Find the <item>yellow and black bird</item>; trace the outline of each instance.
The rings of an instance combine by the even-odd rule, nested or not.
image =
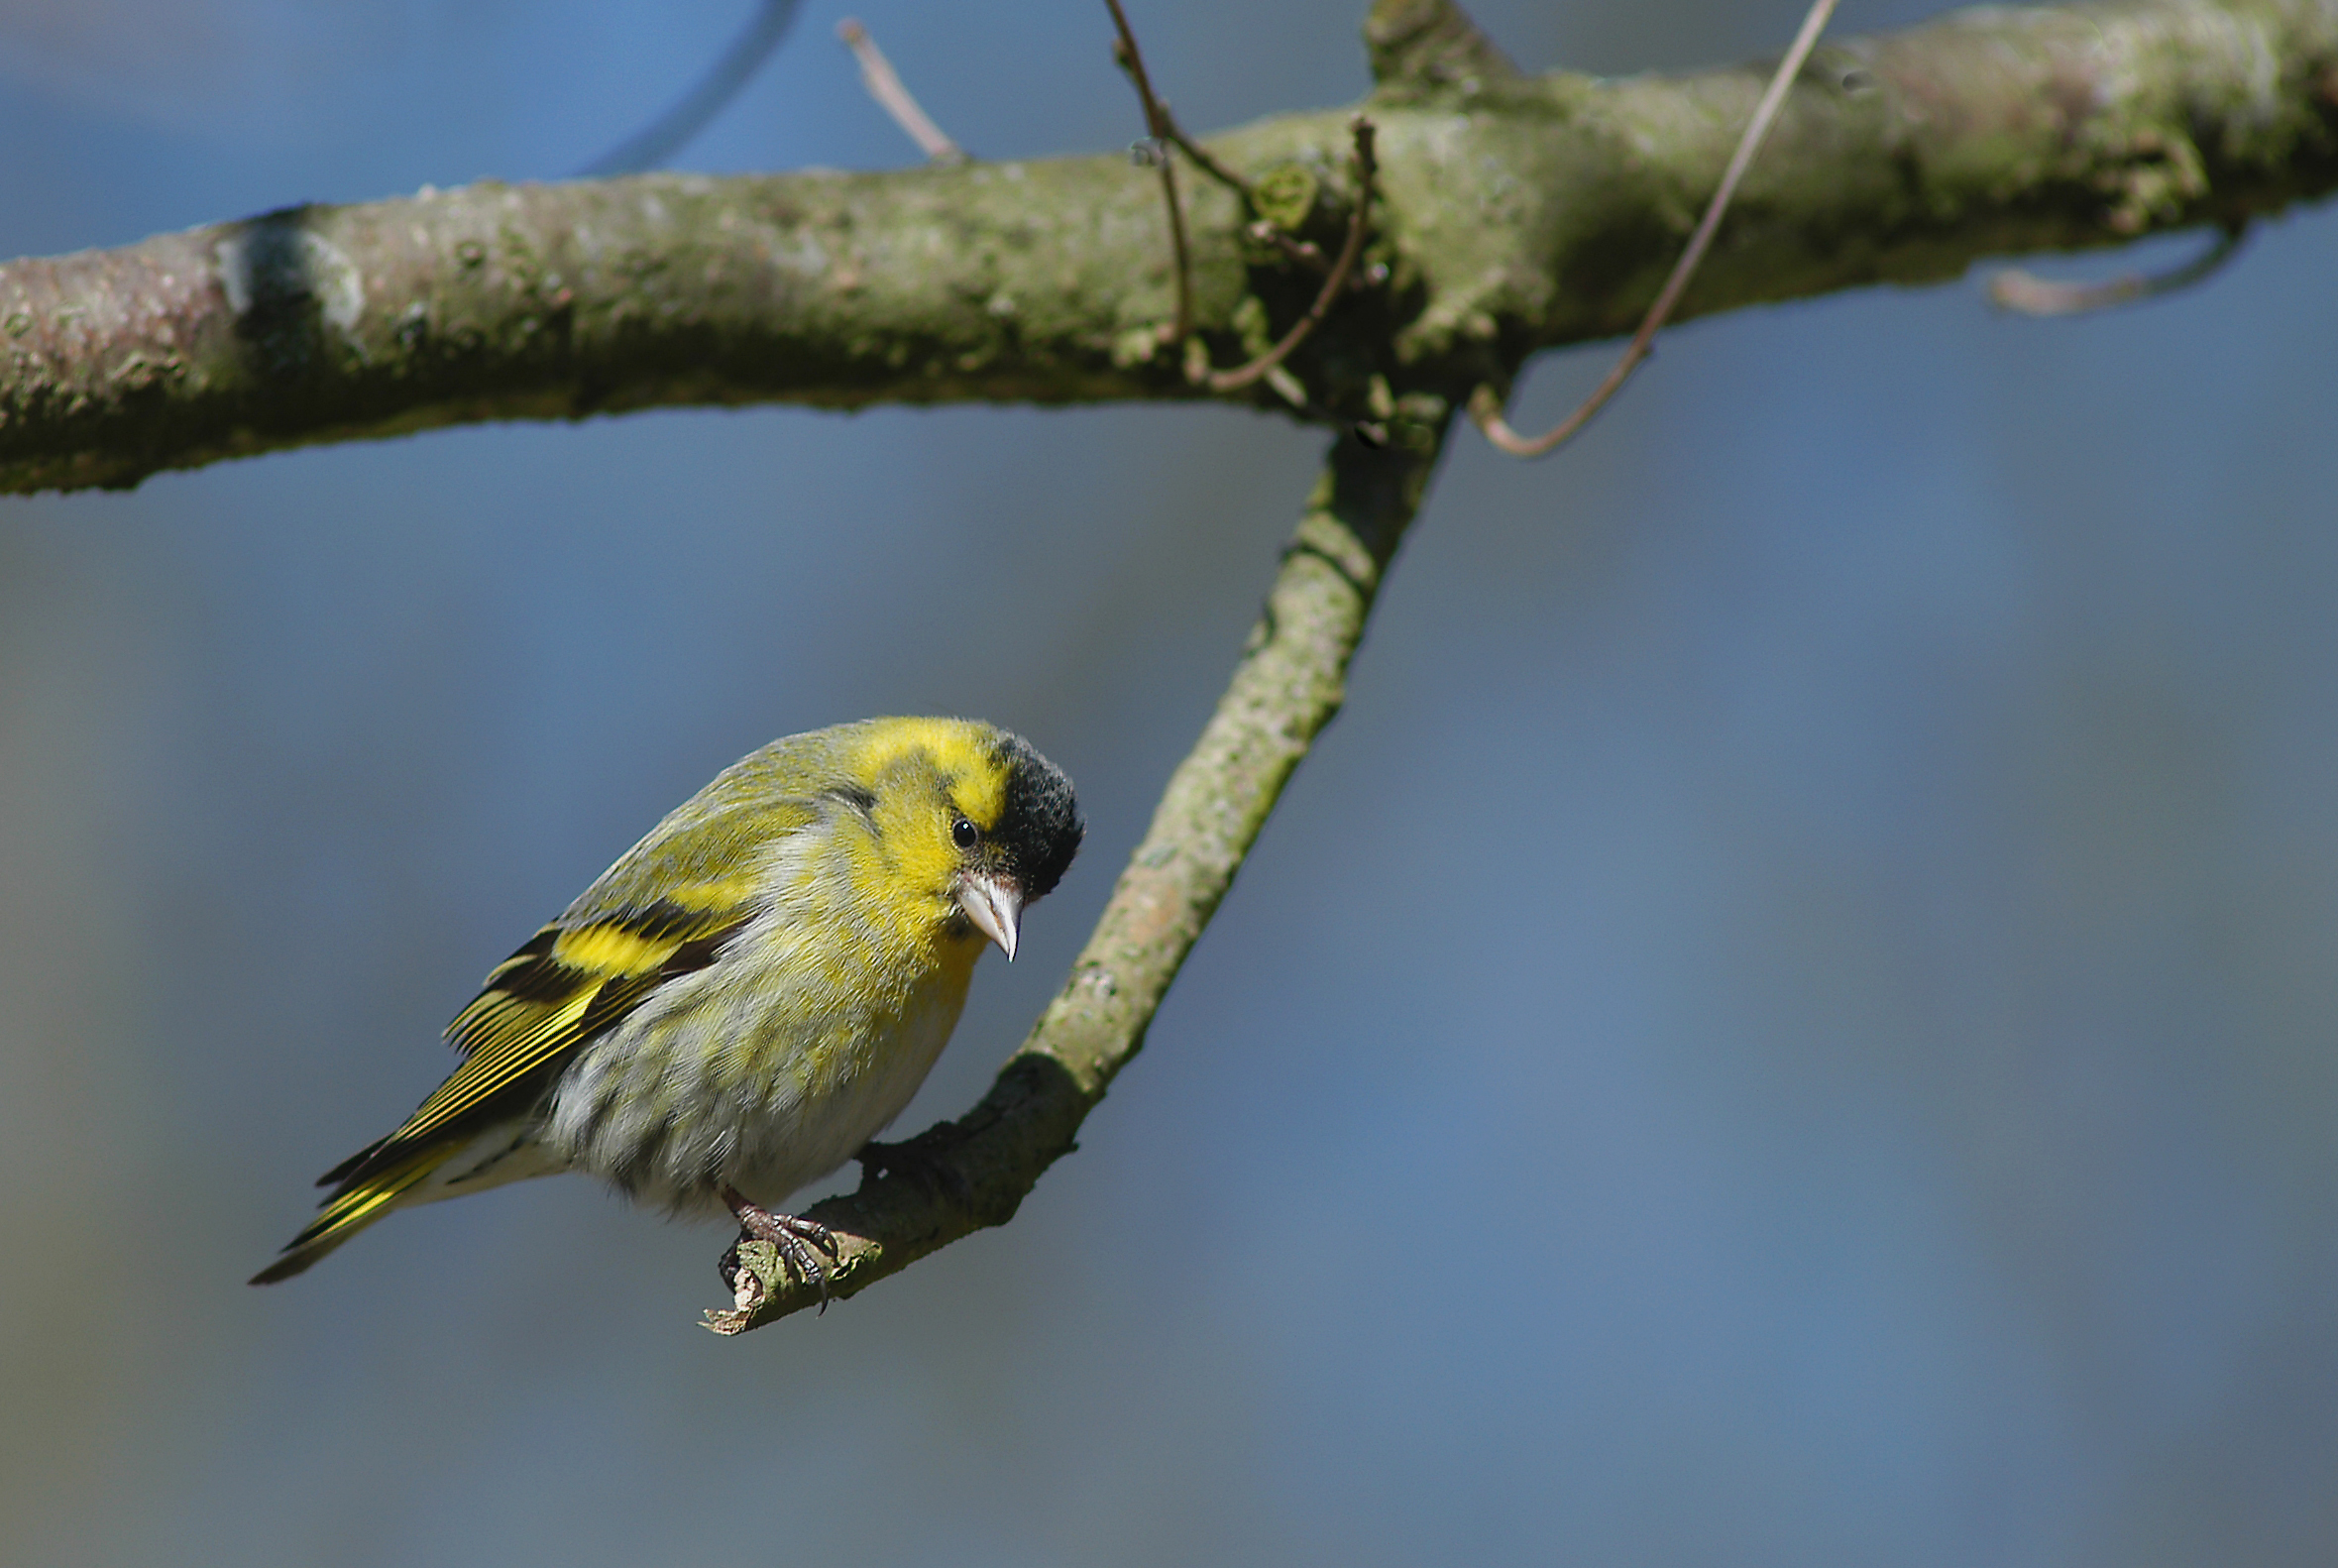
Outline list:
[[[252,1283],[270,1284],[299,1273],[389,1211],[559,1171],[591,1172],[637,1200],[679,1212],[729,1212],[824,1287],[818,1225],[776,1210],[791,1192],[843,1165],[903,1109],[949,1039],[985,941],[1014,957],[1024,907],[1053,890],[1076,853],[1084,829],[1068,779],[1021,737],[977,721],[893,717],[783,737],[740,760],[667,818],[500,966],[446,1031],[464,1061],[400,1127],[326,1174],[323,1209]]]

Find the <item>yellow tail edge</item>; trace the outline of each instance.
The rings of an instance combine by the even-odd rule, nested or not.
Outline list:
[[[351,1185],[327,1199],[320,1213],[282,1249],[282,1256],[248,1282],[255,1287],[277,1283],[301,1273],[395,1206],[399,1198],[423,1180],[456,1152],[454,1147],[443,1145],[418,1152]]]

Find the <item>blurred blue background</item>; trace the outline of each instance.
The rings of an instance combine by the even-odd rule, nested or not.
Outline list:
[[[1092,837],[1012,969],[994,963],[905,1131],[968,1105],[1054,987],[1224,676],[1312,475],[1319,435],[1214,409],[689,412],[317,450],[155,479],[134,494],[0,501],[0,1556],[30,1565],[842,1561],[877,1564],[2315,1565],[2338,1561],[2338,212],[2277,221],[2210,282],[2155,306],[2056,324],[1992,316],[1972,283],[1868,292],[1694,323],[1565,457],[1519,466],[1459,438],[1328,731],[1115,1092],[1017,1218],[830,1312],[725,1343],[695,1328],[724,1236],[633,1213],[584,1180],[540,1182],[396,1217],[307,1277],[263,1293],[242,1283],[306,1216],[312,1176],[395,1121],[451,1064],[436,1036],[492,963],[716,768],[775,734],[882,711],[966,711],[1022,728],[1079,781]],[[278,205],[570,171],[661,110],[748,19],[746,1],[16,0],[0,17],[0,253],[96,247]],[[1124,145],[1139,123],[1091,0],[966,6],[850,0],[936,118],[978,155],[1023,158]],[[1137,4],[1157,78],[1196,129],[1360,95],[1362,2]],[[1622,72],[1776,53],[1801,0],[1482,0],[1478,15],[1523,64]],[[783,53],[681,162],[708,170],[911,163],[813,0]],[[1612,345],[1543,363],[1515,417],[1538,428],[1604,371]],[[1849,2],[1842,31],[1907,25],[1932,6]],[[2060,272],[2179,260],[2193,236]]]

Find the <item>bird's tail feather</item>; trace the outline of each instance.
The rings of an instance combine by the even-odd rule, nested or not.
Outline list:
[[[456,1153],[458,1145],[442,1144],[417,1151],[348,1184],[326,1200],[319,1214],[283,1248],[281,1257],[251,1279],[252,1286],[273,1284],[299,1274],[398,1204],[399,1200]]]

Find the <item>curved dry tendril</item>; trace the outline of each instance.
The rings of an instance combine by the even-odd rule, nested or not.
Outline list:
[[[2003,269],[1990,279],[1987,290],[1992,303],[2002,309],[2031,316],[2073,315],[2151,299],[2200,282],[2225,266],[2239,250],[2246,233],[2246,224],[2236,222],[2225,227],[2215,242],[2196,259],[2161,274],[2130,273],[2092,283],[2043,280],[2021,269]]]
[[[1711,244],[1738,184],[1767,134],[1793,82],[1835,9],[1837,0],[1814,0],[1798,34],[1763,94],[1715,194],[1682,255],[1620,359],[1583,404],[1552,430],[1537,438],[1522,437],[1503,420],[1502,395],[1489,385],[1479,385],[1470,397],[1469,413],[1491,444],[1513,457],[1532,458],[1548,454],[1578,432],[1612,398],[1649,353],[1653,339],[1669,317]]]

